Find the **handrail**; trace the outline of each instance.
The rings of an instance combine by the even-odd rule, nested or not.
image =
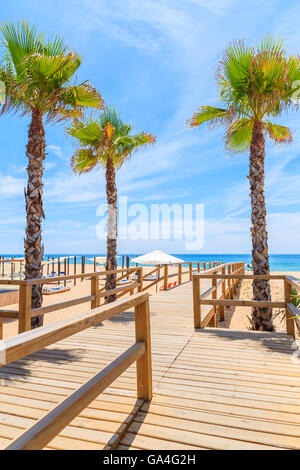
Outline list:
[[[223,319],[225,319],[225,307],[217,302],[217,292],[219,287],[222,286],[222,294],[221,299],[230,297],[231,295],[237,288],[238,281],[234,276],[244,273],[245,265],[244,263],[225,263],[206,270],[202,273],[193,274],[193,299],[194,321],[194,329],[207,327],[208,326],[216,327],[217,306],[220,305],[222,306],[221,314]],[[200,279],[212,279],[212,287],[206,290],[202,295],[200,291]],[[206,315],[204,319],[202,319],[201,312],[201,305],[211,305],[212,308]],[[212,295],[212,299],[205,300],[211,293]],[[227,268],[228,273],[226,276],[225,272]],[[217,281],[219,277],[221,280]],[[220,274],[219,271],[223,271]],[[226,279],[227,281],[227,287],[226,284]]]
[[[207,262],[194,261],[192,262],[173,263],[178,267],[177,272],[170,274],[168,269],[169,265],[161,265],[157,267],[152,271],[144,275],[143,279],[157,271],[159,273],[161,269],[165,269],[163,275],[154,280],[150,284],[144,285],[143,283],[143,291],[149,289],[155,285],[161,282],[163,283],[163,289],[167,291],[168,285],[168,279],[175,277],[177,277],[178,286],[182,284],[182,277],[185,275],[189,275],[189,279],[191,282],[193,273],[199,273],[200,269],[204,270],[209,271],[209,269],[215,269],[223,264],[220,262],[211,262],[207,263]],[[182,269],[183,265],[189,265],[189,269],[183,271]],[[213,265],[215,267],[206,269],[206,264]],[[193,265],[197,265],[195,269],[193,269]],[[202,265],[202,268],[199,267]]]
[[[4,365],[26,356],[60,340],[88,328],[125,311],[129,308],[135,307],[135,330],[136,342],[108,366],[96,374],[77,390],[61,401],[58,405],[11,443],[6,450],[35,450],[42,449],[84,409],[134,362],[137,362],[137,394],[139,399],[150,400],[152,396],[152,374],[150,328],[149,293],[138,293],[127,299],[119,300],[86,313],[54,324],[29,331],[8,339],[0,341],[0,363]]]
[[[300,312],[296,306],[291,303],[292,295],[292,288],[300,290],[300,280],[292,276],[277,274],[262,275],[244,274],[244,263],[228,263],[221,266],[223,272],[219,274],[220,267],[209,271],[193,275],[193,294],[194,316],[194,328],[203,328],[207,326],[216,326],[211,323],[215,323],[217,306],[222,309],[223,320],[225,319],[225,306],[259,307],[280,308],[285,308],[286,324],[287,333],[291,335],[295,338],[295,325],[300,334]],[[267,301],[245,300],[236,300],[232,299],[232,290],[236,288],[238,283],[246,279],[279,280],[284,280],[285,301]],[[201,294],[200,289],[200,279],[211,279],[214,285]],[[207,314],[202,321],[201,314],[201,305],[208,305],[213,307]],[[222,295],[218,300],[216,296],[217,290],[220,285],[222,286]],[[231,271],[233,267],[236,271],[225,274],[225,268]],[[216,298],[206,299],[211,293]],[[228,284],[226,288],[226,281]]]
[[[99,289],[99,277],[104,275],[116,273],[122,273],[121,269],[109,271],[102,270],[98,272],[84,273],[73,275],[50,277],[35,279],[8,281],[3,283],[10,284],[19,285],[19,306],[18,310],[4,310],[0,309],[0,319],[5,318],[17,318],[19,322],[18,332],[22,333],[31,329],[31,318],[53,312],[59,310],[88,302],[90,302],[91,308],[96,308],[100,306],[100,302],[102,297],[115,293],[121,295],[128,292],[133,293],[136,288],[140,292],[140,283],[133,283],[118,287],[112,290]],[[91,286],[91,293],[90,295],[68,300],[50,305],[43,306],[32,310],[31,304],[32,286],[38,284],[46,284],[58,281],[63,282],[72,279],[78,279],[83,278],[90,280]],[[143,268],[125,268],[126,275],[138,270],[139,273]],[[2,336],[2,322],[0,322],[0,340]],[[0,284],[4,282],[0,279]]]
[[[148,273],[143,275],[143,267],[135,267],[125,268],[108,271],[104,269],[97,272],[73,274],[39,278],[40,279],[6,280],[0,279],[0,284],[19,285],[19,306],[18,310],[12,310],[0,309],[0,340],[2,336],[2,318],[11,318],[18,319],[18,332],[22,333],[31,329],[31,319],[36,316],[40,316],[63,309],[90,302],[91,308],[96,308],[100,306],[101,298],[114,294],[119,298],[125,295],[129,292],[131,296],[136,291],[140,292],[148,290],[159,283],[163,283],[163,289],[168,290],[168,279],[178,277],[177,284],[181,285],[184,275],[188,275],[190,280],[192,280],[192,275],[199,272],[200,266],[207,272],[217,269],[222,264],[219,262],[211,262],[209,263],[196,261],[194,262],[187,262],[177,263],[178,268],[177,272],[170,274],[169,272],[168,265],[161,265],[156,267]],[[39,284],[45,284],[57,282],[65,282],[74,279],[88,279],[91,284],[90,295],[55,303],[51,305],[43,306],[33,309],[31,305],[32,286]],[[127,277],[133,272],[137,272],[137,282],[131,281],[112,290],[106,290],[105,286],[100,289],[99,282],[99,277],[111,274],[122,274],[115,280],[117,282]],[[145,281],[147,277],[155,272],[160,273],[161,268],[164,270],[163,275],[149,283]],[[182,270],[182,265],[189,265],[189,270]],[[215,267],[206,269],[207,265]]]

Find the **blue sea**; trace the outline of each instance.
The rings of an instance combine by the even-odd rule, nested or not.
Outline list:
[[[233,262],[239,262],[239,261],[251,264],[251,254],[174,254],[172,255],[182,259],[187,262],[198,261],[208,262],[210,261]],[[273,254],[269,255],[271,271],[300,271],[300,254]],[[122,256],[133,258],[141,254],[132,253],[130,254],[119,254],[117,260],[120,267],[122,264]],[[50,254],[45,255],[44,259],[47,260],[49,255],[50,258],[55,257],[53,258],[68,256],[72,256],[74,255],[63,253],[58,254]],[[88,258],[92,258],[95,256],[105,256],[105,254],[97,253],[92,254],[85,254],[87,264],[93,264],[93,261],[89,261]],[[7,254],[3,257],[8,258],[13,256],[16,257],[23,257],[23,254]],[[77,263],[80,262],[82,254],[77,255]],[[70,258],[70,263],[73,264],[73,258]],[[131,262],[130,266],[135,266],[135,264]]]

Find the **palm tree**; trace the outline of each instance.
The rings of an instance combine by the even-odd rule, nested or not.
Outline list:
[[[102,113],[95,117],[89,117],[82,120],[74,119],[73,124],[66,131],[78,140],[79,146],[72,158],[71,164],[74,171],[80,174],[91,171],[95,167],[99,165],[104,167],[106,172],[106,191],[108,212],[107,223],[107,255],[106,268],[108,271],[117,269],[116,254],[117,256],[117,199],[116,172],[131,155],[135,151],[139,148],[155,142],[155,137],[144,132],[137,134],[132,134],[132,126],[122,122],[117,112],[108,108]],[[113,290],[116,286],[116,274],[107,275],[106,282],[106,290]],[[115,294],[106,297],[106,302],[113,302],[116,298]]]
[[[43,188],[42,180],[43,170],[43,161],[45,157],[45,133],[43,120],[45,116],[48,122],[56,122],[81,115],[83,106],[102,107],[102,99],[98,92],[86,81],[78,85],[71,82],[72,77],[81,64],[81,58],[77,53],[66,50],[61,39],[57,38],[50,42],[46,42],[42,34],[37,35],[36,29],[28,26],[24,21],[21,26],[16,27],[11,23],[4,23],[0,28],[3,38],[2,42],[5,52],[0,71],[0,78],[5,82],[7,94],[5,103],[2,108],[2,113],[12,110],[22,115],[29,115],[31,119],[29,127],[27,148],[28,165],[27,169],[28,177],[27,188],[25,192],[26,208],[25,267],[25,279],[33,279],[41,277],[43,253],[41,222],[44,217],[42,198]],[[42,292],[41,285],[35,285],[32,290],[32,308],[39,308],[42,303]],[[44,318],[40,316],[32,318],[31,328],[41,326]]]
[[[220,102],[224,103],[224,108],[218,108],[210,106],[201,106],[188,122],[191,127],[196,127],[206,122],[216,125],[221,125],[225,127],[225,148],[230,152],[244,152],[250,148],[249,172],[251,207],[252,264],[254,275],[269,275],[268,239],[266,223],[266,209],[264,191],[265,136],[268,136],[274,143],[279,144],[287,143],[292,141],[292,136],[289,128],[269,121],[270,118],[278,117],[283,111],[292,105],[292,99],[297,90],[294,86],[300,78],[300,67],[298,58],[287,57],[282,47],[282,43],[271,38],[264,38],[259,46],[251,47],[246,47],[243,42],[234,42],[226,50],[217,72],[217,83]],[[253,308],[252,315],[252,327],[256,330],[273,331],[271,308]],[[264,301],[271,300],[269,280],[253,280],[253,300]]]

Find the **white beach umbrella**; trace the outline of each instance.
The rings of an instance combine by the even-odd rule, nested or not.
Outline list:
[[[131,259],[132,262],[147,265],[156,265],[173,264],[182,263],[185,261],[183,260],[175,257],[163,252],[159,250],[155,250],[150,253]]]

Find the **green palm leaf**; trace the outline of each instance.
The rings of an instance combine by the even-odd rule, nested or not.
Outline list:
[[[81,148],[76,151],[72,157],[71,162],[71,166],[74,172],[77,173],[84,173],[88,172],[96,166],[98,162],[97,158],[93,153],[91,149],[83,148]]]
[[[287,56],[283,48],[282,41],[276,39],[271,36],[265,36],[259,45],[249,47],[242,41],[233,42],[226,50],[218,68],[217,77],[217,82],[220,101],[226,107],[201,106],[188,122],[191,127],[196,127],[205,122],[224,126],[226,130],[225,135],[225,145],[227,150],[234,152],[242,152],[249,148],[254,121],[263,124],[266,134],[276,143],[289,143],[292,139],[290,130],[285,127],[273,124],[267,119],[279,116],[282,111],[298,104],[298,98],[300,94],[300,62],[298,58]]]
[[[232,126],[228,130],[225,137],[226,147],[228,151],[235,153],[244,152],[249,148],[251,140],[253,124],[253,121],[243,118],[234,122]]]
[[[195,127],[200,125],[209,121],[215,124],[222,124],[230,120],[230,113],[227,109],[223,109],[210,106],[201,106],[194,114],[191,119],[187,121],[190,127]]]
[[[276,124],[269,122],[264,122],[263,125],[269,136],[275,143],[288,143],[292,142],[292,134],[291,130],[287,127]]]
[[[61,95],[62,102],[66,105],[73,106],[89,107],[101,109],[103,108],[103,101],[101,96],[99,92],[87,82],[85,82],[77,86],[74,86],[66,88]]]
[[[67,130],[68,134],[75,138],[79,146],[72,158],[72,168],[78,173],[90,171],[97,165],[101,165],[105,167],[109,158],[113,161],[115,168],[120,168],[126,159],[140,147],[144,147],[155,142],[155,136],[144,132],[136,134],[131,133],[133,126],[123,123],[115,109],[107,108],[103,113],[90,117],[74,120]]]
[[[88,107],[103,108],[103,101],[100,93],[86,81],[78,85],[72,82],[72,78],[81,64],[81,58],[77,53],[66,50],[61,39],[57,37],[51,42],[46,42],[42,33],[38,35],[35,28],[30,28],[24,21],[20,27],[19,23],[16,27],[11,23],[3,23],[0,29],[3,37],[2,45],[4,46],[3,65],[1,72],[2,79],[8,86],[7,90],[8,94],[7,104],[1,109],[1,113],[12,110],[25,114],[30,114],[33,109],[38,109],[46,116],[49,121],[58,121],[72,117],[80,117],[83,108]]]

